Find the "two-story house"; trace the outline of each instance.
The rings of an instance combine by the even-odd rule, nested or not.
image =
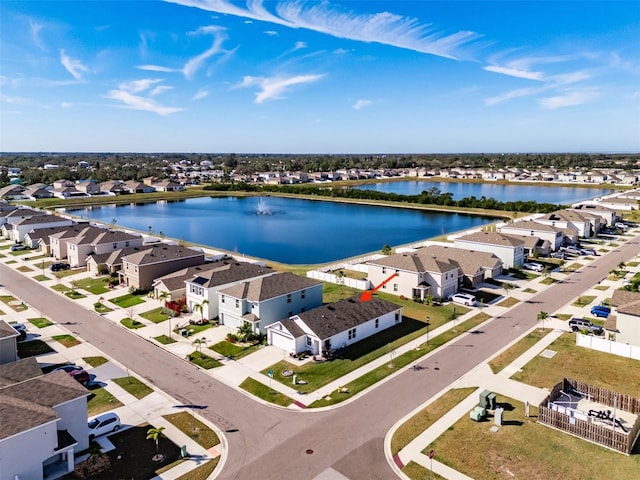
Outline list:
[[[224,260],[205,265],[211,268],[190,272],[191,276],[183,281],[183,288],[185,288],[187,305],[192,312],[196,304],[201,306],[203,319],[212,320],[219,316],[219,304],[218,291],[231,287],[240,283],[272,275],[276,273],[271,267],[247,262],[240,262],[233,260]]]
[[[523,220],[503,225],[499,228],[499,232],[503,234],[512,235],[523,237],[537,237],[543,240],[549,241],[552,250],[558,250],[563,244],[564,234],[561,228],[536,222],[532,220]]]
[[[291,353],[310,351],[312,355],[327,355],[333,350],[347,346],[364,339],[402,322],[402,307],[374,296],[369,301],[360,301],[360,295],[342,300],[300,313],[274,323],[267,327],[267,337],[268,343]]]
[[[7,237],[15,242],[23,242],[27,233],[35,229],[50,227],[56,227],[71,226],[74,222],[70,219],[65,218],[57,215],[41,214],[42,215],[32,216],[19,220],[11,224],[7,224],[7,233]]]
[[[615,290],[612,296],[612,305],[614,309],[607,319],[605,324],[605,328],[610,331],[615,333],[615,341],[636,346],[640,346],[640,293],[636,292],[621,290]]]
[[[524,242],[521,238],[496,232],[490,232],[480,231],[459,237],[454,239],[454,247],[483,252],[488,252],[497,256],[502,262],[505,268],[520,268],[524,262],[525,258],[524,253]]]
[[[322,306],[322,282],[317,280],[285,272],[239,283],[233,286],[218,290],[219,322],[233,329],[237,329],[245,323],[251,323],[254,333],[265,333],[267,326],[275,322],[314,308]]]
[[[142,247],[144,238],[140,235],[134,234],[119,230],[91,229],[84,234],[72,239],[67,240],[67,251],[68,263],[74,267],[86,265],[89,255],[94,254],[99,255],[130,247]]]
[[[440,259],[422,248],[412,252],[398,253],[367,262],[369,281],[374,285],[382,285],[381,290],[394,295],[410,298],[418,298],[422,300],[429,296],[446,298],[458,292],[459,276],[459,267],[446,258]]]
[[[535,222],[558,227],[565,229],[573,227],[578,232],[578,236],[584,238],[589,238],[597,233],[600,229],[600,217],[588,213],[569,209],[565,209],[550,213],[541,217],[535,219]]]
[[[424,255],[431,255],[439,259],[446,259],[452,264],[458,266],[458,283],[459,287],[470,288],[476,288],[488,278],[495,278],[499,276],[503,273],[503,261],[491,252],[479,251],[442,245],[430,245],[420,249]]]

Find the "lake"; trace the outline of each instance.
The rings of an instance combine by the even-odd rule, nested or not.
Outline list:
[[[418,180],[387,182],[363,185],[354,188],[372,190],[403,195],[418,195],[423,191],[434,187],[443,193],[452,193],[455,201],[469,196],[492,198],[502,202],[515,201],[536,201],[540,203],[549,203],[565,205],[582,201],[612,193],[614,190],[605,188],[548,186],[502,184],[485,182],[478,183],[445,182]]]
[[[496,220],[490,217],[343,203],[274,197],[230,197],[196,198],[173,202],[164,201],[152,203],[117,205],[70,209],[66,211],[76,216],[109,224],[115,219],[116,226],[149,232],[206,246],[288,264],[307,264],[326,263],[350,257],[379,252],[385,244],[397,246],[482,225]]]

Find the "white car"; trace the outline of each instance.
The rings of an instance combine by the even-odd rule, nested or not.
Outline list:
[[[533,271],[537,272],[541,272],[544,270],[544,266],[542,264],[530,262],[525,262],[522,266],[524,269]]]
[[[467,306],[475,306],[477,302],[475,296],[468,294],[462,293],[458,293],[451,296],[450,299],[451,301]]]
[[[88,421],[89,441],[93,440],[96,437],[108,433],[114,432],[120,429],[121,425],[120,418],[116,413],[108,412],[94,417]]]

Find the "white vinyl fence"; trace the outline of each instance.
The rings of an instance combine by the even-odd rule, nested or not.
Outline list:
[[[578,333],[576,336],[576,345],[587,348],[633,359],[640,360],[640,346],[638,346],[617,342],[603,338],[596,337],[592,335],[586,335]]]

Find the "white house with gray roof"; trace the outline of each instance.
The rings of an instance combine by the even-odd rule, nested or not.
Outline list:
[[[556,250],[562,247],[564,235],[561,228],[536,222],[532,220],[523,220],[503,225],[499,228],[499,232],[503,234],[520,236],[523,237],[538,237],[543,240],[549,240],[552,250]]]
[[[70,219],[69,219],[55,215],[45,214],[40,214],[42,215],[32,216],[19,220],[11,224],[7,224],[4,226],[7,230],[7,237],[15,242],[23,242],[27,233],[35,229],[50,227],[72,226],[74,222]]]
[[[87,263],[87,258],[92,254],[103,254],[126,248],[135,247],[142,247],[143,243],[143,237],[137,234],[133,234],[120,230],[92,229],[84,234],[72,239],[67,240],[68,261],[71,266],[85,266]]]
[[[408,298],[419,298],[423,301],[427,296],[447,298],[458,291],[459,277],[459,266],[446,258],[438,258],[432,253],[422,248],[412,252],[398,253],[367,262],[368,274],[369,281],[375,286],[382,285],[381,291]]]
[[[640,347],[640,293],[631,291],[617,290],[613,292],[612,301],[612,305],[614,309],[609,316],[605,325],[606,329],[615,334],[615,341]],[[608,322],[613,325],[607,325]]]
[[[493,254],[501,260],[505,268],[520,268],[524,262],[524,240],[518,237],[495,232],[490,232],[480,231],[459,237],[454,239],[454,247],[482,252],[488,252]]]
[[[581,212],[569,209],[564,209],[544,215],[535,219],[536,222],[565,229],[573,227],[578,232],[578,236],[584,238],[589,238],[597,233],[600,229],[600,217],[586,212]]]
[[[502,260],[492,253],[488,252],[465,249],[452,246],[436,245],[430,245],[420,249],[424,255],[431,255],[441,259],[446,259],[452,264],[458,266],[458,286],[466,288],[476,288],[488,278],[495,278],[501,275],[503,271],[503,264]]]
[[[322,306],[322,288],[323,282],[291,273],[285,272],[239,283],[233,286],[218,290],[219,322],[235,330],[245,323],[251,323],[254,332],[265,333],[267,326],[275,322],[314,308]]]
[[[16,361],[18,359],[17,352],[17,339],[19,335],[17,331],[4,320],[0,320],[0,365],[1,365]]]
[[[312,355],[326,355],[335,349],[343,348],[373,335],[402,322],[402,307],[374,296],[370,301],[360,301],[360,295],[303,312],[272,324],[267,327],[267,335],[268,343],[291,353],[310,351]]]
[[[202,309],[201,313],[204,319],[211,320],[220,316],[218,292],[241,283],[254,280],[273,275],[277,273],[271,268],[263,265],[233,260],[224,260],[207,264],[207,270],[194,270],[189,277],[183,280],[183,286],[186,292],[187,307],[193,312],[195,305],[200,305]]]

